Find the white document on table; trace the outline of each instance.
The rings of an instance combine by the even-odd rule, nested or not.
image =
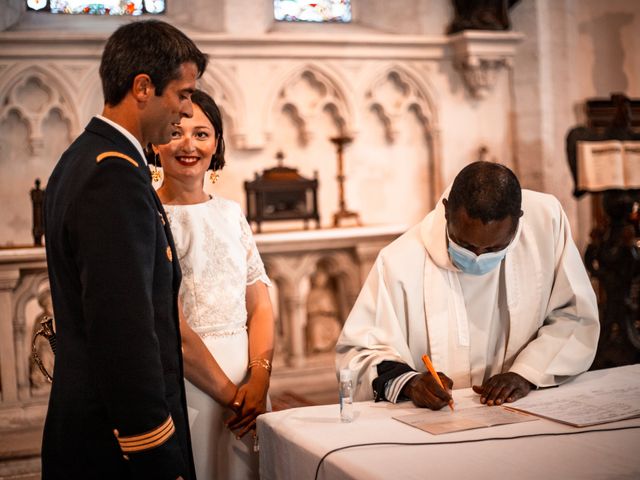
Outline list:
[[[562,385],[558,388],[538,391],[512,404],[508,408],[517,410],[578,427],[582,427],[640,417],[640,368],[633,366],[616,369],[613,374],[604,376],[595,383],[587,383],[583,384],[579,382]]]
[[[392,417],[396,420],[435,435],[441,434],[513,423],[525,422],[537,420],[537,417],[499,407],[490,407],[483,405],[449,411],[449,409],[437,411],[425,410],[423,412]]]

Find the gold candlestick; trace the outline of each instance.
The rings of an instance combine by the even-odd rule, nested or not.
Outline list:
[[[335,144],[337,149],[338,171],[336,178],[338,182],[339,192],[339,211],[334,214],[333,221],[334,227],[339,227],[342,220],[348,219],[350,218],[355,219],[356,224],[359,226],[361,225],[359,214],[348,210],[346,206],[344,187],[345,179],[343,164],[344,164],[343,155],[345,145],[349,144],[353,139],[347,136],[337,136],[329,139]]]

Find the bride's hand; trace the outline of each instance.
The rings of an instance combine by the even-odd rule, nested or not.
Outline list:
[[[251,430],[255,429],[257,416],[266,412],[267,404],[267,395],[269,384],[269,372],[262,368],[253,368],[249,379],[247,383],[239,387],[237,392],[230,407],[236,413],[225,422],[226,426],[232,430],[238,430],[236,433],[237,437],[242,437]]]

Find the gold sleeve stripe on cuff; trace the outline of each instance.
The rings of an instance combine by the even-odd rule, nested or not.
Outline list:
[[[156,428],[144,434],[132,436],[117,436],[121,447],[126,447],[135,446],[153,441],[162,436],[169,430],[174,428],[172,417],[170,415],[166,421]]]
[[[122,153],[115,151],[109,151],[101,154],[97,156],[96,161],[98,163],[99,163],[106,158],[111,157],[115,157],[123,159],[127,161],[137,167],[139,166],[137,162],[130,157]]]
[[[121,445],[121,449],[123,453],[130,453],[148,450],[161,445],[165,443],[173,434],[175,432],[175,428],[173,424],[171,424],[169,429],[161,436],[152,441],[142,444],[135,446],[128,445],[128,446]]]
[[[167,424],[159,430],[156,430],[154,434],[150,436],[139,436],[132,440],[130,436],[126,440],[119,439],[120,445],[123,447],[127,447],[136,446],[148,443],[164,435],[170,429],[174,428],[174,424],[172,423]]]
[[[139,442],[144,441],[151,440],[158,436],[163,434],[167,429],[173,426],[173,421],[170,415],[162,424],[155,428],[143,434],[130,436],[119,436],[118,439],[121,445],[128,444],[135,444]]]

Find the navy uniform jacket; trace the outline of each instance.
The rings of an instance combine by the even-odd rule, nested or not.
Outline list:
[[[151,184],[149,170],[134,145],[123,135],[105,122],[94,118],[61,158],[49,179],[45,200],[45,228],[47,259],[57,335],[57,348],[52,387],[44,433],[42,452],[43,479],[107,479],[148,478],[158,479],[195,478],[187,417],[177,303],[181,274],[170,229],[162,206]]]

